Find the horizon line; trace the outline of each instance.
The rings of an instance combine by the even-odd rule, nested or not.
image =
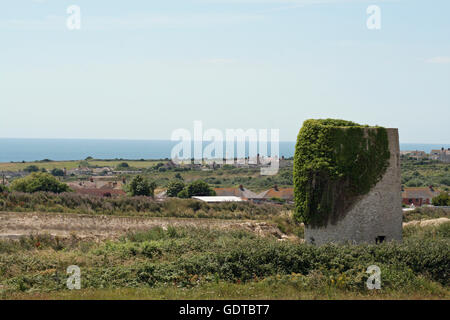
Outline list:
[[[183,140],[159,139],[150,139],[128,138],[45,138],[25,137],[27,138],[21,137],[0,137],[0,140],[9,140],[7,139],[14,140],[84,140],[115,141],[156,141],[160,142],[164,141],[165,142],[169,141],[175,143]],[[407,144],[421,144],[436,145],[441,144],[446,145],[450,145],[450,143],[434,142],[404,142],[400,141],[400,143]],[[295,140],[281,140],[279,142],[297,143]],[[210,142],[213,140],[203,140],[203,142]],[[224,142],[228,142],[228,140],[218,140]],[[260,140],[252,141],[250,142],[257,142]],[[263,141],[272,142],[269,140],[265,140]],[[251,141],[246,140],[247,143]],[[194,142],[198,140],[192,140]],[[237,142],[236,140],[233,141]]]

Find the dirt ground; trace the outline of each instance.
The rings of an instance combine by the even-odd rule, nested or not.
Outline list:
[[[403,222],[403,227],[413,225],[422,227],[429,226],[436,226],[445,223],[450,222],[450,219],[446,218],[447,217],[443,217],[441,218],[433,219],[416,221],[412,221],[404,223]]]
[[[22,236],[37,235],[42,235],[44,234],[66,238],[76,235],[77,238],[98,240],[119,238],[129,232],[144,231],[154,227],[159,226],[165,229],[169,226],[185,226],[206,228],[229,229],[242,229],[250,231],[262,236],[267,236],[272,235],[280,239],[288,238],[276,227],[265,222],[238,220],[196,219],[164,218],[126,217],[92,215],[70,214],[44,213],[0,212],[0,238],[14,239],[18,239]]]
[[[48,235],[57,236],[61,238],[68,238],[74,236],[80,239],[93,240],[115,239],[130,232],[144,231],[157,226],[161,227],[165,229],[169,226],[184,226],[205,228],[228,229],[241,229],[253,232],[258,235],[263,236],[268,236],[272,235],[281,240],[286,240],[291,238],[284,234],[275,226],[266,222],[242,220],[195,219],[144,217],[122,217],[114,216],[48,213],[40,213],[34,212],[30,213],[16,212],[0,212],[0,239],[18,239],[22,236],[39,235]],[[426,226],[431,225],[438,225],[450,221],[448,218],[435,219],[409,222],[403,224],[404,227],[410,225]]]

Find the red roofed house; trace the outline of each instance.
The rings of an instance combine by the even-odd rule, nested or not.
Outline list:
[[[439,191],[436,190],[431,186],[427,187],[420,187],[402,188],[402,203],[406,205],[422,206],[423,205],[432,203],[432,198],[439,195]]]
[[[258,194],[258,198],[268,200],[275,198],[283,199],[284,200],[289,202],[293,201],[294,197],[294,189],[292,188],[279,188],[276,184],[275,187],[265,191],[261,192],[263,193]]]
[[[237,188],[215,188],[216,196],[225,196],[229,197],[230,196],[234,196],[242,198],[243,200],[247,200],[257,198],[257,194],[248,189],[244,188],[242,184]]]
[[[87,181],[71,182],[67,183],[71,189],[73,189],[76,193],[93,195],[100,196],[113,196],[126,195],[125,191],[121,190],[123,185],[121,182],[111,181],[95,181]]]

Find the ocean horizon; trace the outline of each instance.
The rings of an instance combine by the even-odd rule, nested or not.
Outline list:
[[[13,138],[0,138],[0,162],[6,162],[37,161],[47,159],[55,161],[72,160],[79,160],[84,159],[90,156],[97,159],[161,159],[170,158],[172,148],[180,141],[160,140],[118,140],[84,139],[35,139]],[[420,150],[428,153],[433,149],[450,148],[450,144],[399,143],[401,151],[410,150]],[[279,156],[290,157],[294,156],[295,142],[291,141],[281,141],[279,145]],[[270,143],[268,143],[268,151],[270,155]],[[248,143],[247,141],[246,156],[248,153]],[[204,142],[204,147],[211,142]]]

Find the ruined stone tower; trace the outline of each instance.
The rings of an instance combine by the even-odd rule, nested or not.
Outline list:
[[[366,193],[355,196],[352,200],[350,205],[346,207],[337,219],[328,219],[321,225],[305,222],[305,242],[319,245],[330,242],[341,243],[348,242],[356,244],[361,243],[378,243],[395,240],[402,241],[402,219],[401,196],[400,160],[399,149],[399,138],[397,129],[384,129],[387,135],[389,152],[384,170],[381,176],[373,186]],[[363,129],[366,135],[369,130],[378,130],[372,127]]]

